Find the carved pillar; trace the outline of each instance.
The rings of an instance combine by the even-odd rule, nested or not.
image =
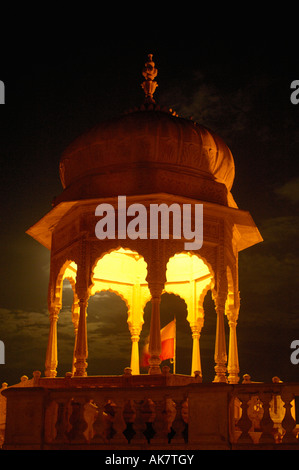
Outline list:
[[[199,340],[201,331],[203,326],[204,320],[203,318],[199,318],[196,323],[190,325],[192,333],[193,344],[192,353],[192,360],[191,375],[194,375],[195,371],[199,371],[202,377],[201,359],[200,356],[200,351]]]
[[[149,369],[149,374],[161,374],[160,364],[161,362],[160,356],[161,354],[161,346],[160,323],[160,305],[162,289],[160,285],[154,285],[150,286],[149,285],[152,296],[151,303],[152,301],[151,324],[150,331],[149,348],[149,352],[150,356],[149,361],[150,366]]]
[[[86,369],[88,365],[86,361],[88,357],[87,330],[87,310],[88,300],[90,295],[91,279],[90,245],[83,235],[80,244],[80,260],[77,264],[77,271],[75,289],[79,307],[79,318],[77,335],[75,352],[74,371],[74,376],[86,376],[87,374]]]
[[[166,269],[165,240],[150,240],[148,248],[147,268],[148,272],[146,280],[147,280],[149,289],[151,294],[151,301],[152,307],[149,346],[149,352],[150,356],[149,361],[149,374],[161,374],[160,364],[161,346],[160,323],[160,304],[162,292],[166,281]]]
[[[141,328],[130,326],[129,326],[131,337],[132,345],[131,358],[131,362],[130,366],[133,375],[138,375],[140,374],[139,363],[139,344],[138,346],[139,341]]]
[[[226,303],[226,313],[228,321],[230,332],[229,339],[228,372],[229,374],[228,379],[229,383],[234,384],[239,382],[239,362],[238,355],[237,336],[236,329],[240,306],[240,296],[238,282],[238,254],[235,249],[234,262],[231,267],[227,269],[228,281],[228,293]]]
[[[226,365],[227,361],[226,344],[225,334],[224,319],[225,305],[226,295],[222,292],[217,292],[215,299],[214,297],[217,316],[216,338],[215,345],[215,352],[214,356],[215,364],[215,370],[216,374],[213,382],[227,382],[226,375],[227,369]]]
[[[58,362],[57,355],[57,326],[58,316],[62,305],[54,305],[49,308],[50,320],[50,326],[49,333],[47,350],[46,354],[45,369],[45,377],[56,377],[57,373],[57,366]]]
[[[79,319],[77,337],[75,353],[75,361],[74,365],[75,369],[74,374],[76,376],[86,376],[87,374],[86,372],[87,364],[86,360],[88,356],[87,335],[87,324],[86,322],[87,312],[88,296],[86,291],[84,296],[78,293],[79,299]]]
[[[78,301],[74,301],[72,307],[72,320],[74,328],[74,335],[75,339],[74,344],[73,358],[72,365],[72,374],[76,373],[75,372],[75,355],[77,343],[78,328],[79,322],[79,314],[80,314]]]
[[[234,312],[228,312],[227,316],[230,330],[229,345],[228,369],[228,380],[230,384],[235,384],[239,382],[239,361],[238,357],[237,336],[236,332],[237,320],[237,314]]]

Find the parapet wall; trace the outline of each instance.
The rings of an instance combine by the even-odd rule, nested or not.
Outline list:
[[[298,432],[294,411],[294,398],[299,395],[299,383],[254,383],[235,385],[216,383],[207,384],[195,382],[186,385],[126,386],[76,386],[51,388],[42,386],[7,388],[1,392],[7,399],[6,431],[3,449],[107,449],[111,450],[162,449],[299,449]]]

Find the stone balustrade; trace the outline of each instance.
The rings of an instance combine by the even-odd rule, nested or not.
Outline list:
[[[188,382],[186,378],[180,377],[180,385],[175,385],[175,375],[167,383],[167,377],[154,378],[155,382],[151,384],[150,376],[138,377],[136,385],[130,384],[130,376],[115,379],[115,386],[107,386],[105,379],[100,386],[99,378],[87,377],[88,387],[84,383],[84,378],[73,378],[69,377],[58,379],[36,378],[33,386],[7,387],[1,391],[7,400],[6,428],[3,449],[116,449],[120,450],[187,449],[299,449],[298,428],[296,424],[295,399],[299,394],[299,384],[278,382],[270,383],[249,383],[237,384]]]

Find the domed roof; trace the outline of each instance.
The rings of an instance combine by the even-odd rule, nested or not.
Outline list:
[[[230,191],[234,180],[235,170],[234,162],[231,152],[221,138],[203,126],[189,120],[175,116],[166,112],[154,110],[134,111],[115,119],[102,123],[76,139],[62,154],[60,162],[60,176],[65,195],[64,200],[100,197],[166,192],[200,199],[205,186],[212,186],[212,182],[224,185],[227,191]]]
[[[229,149],[220,137],[206,128],[189,119],[182,118],[167,110],[162,110],[156,105],[152,95],[157,85],[153,80],[157,73],[150,55],[151,60],[147,63],[143,73],[146,80],[142,85],[146,95],[145,103],[141,108],[100,124],[76,139],[62,154],[60,162],[60,176],[64,191],[55,201],[55,205],[61,201],[107,197],[122,195],[136,195],[162,193],[167,193],[207,201],[236,206],[230,193],[234,179],[235,169],[233,157]]]

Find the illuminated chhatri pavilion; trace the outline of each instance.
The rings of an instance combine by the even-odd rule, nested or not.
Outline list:
[[[180,118],[170,110],[160,108],[154,101],[157,70],[150,54],[143,70],[145,99],[143,105],[118,118],[102,123],[74,141],[61,156],[59,173],[64,190],[53,202],[53,209],[26,232],[51,251],[51,262],[48,298],[50,325],[44,377],[36,370],[31,380],[23,376],[20,383],[10,387],[5,383],[0,391],[0,445],[5,449],[113,449],[138,450],[252,449],[299,448],[294,410],[294,397],[299,395],[299,383],[282,383],[277,376],[269,383],[252,383],[248,374],[239,385],[239,366],[236,329],[240,304],[238,281],[238,253],[263,240],[249,213],[238,208],[231,193],[235,171],[232,154],[223,141],[208,129],[190,120]],[[97,223],[96,208],[101,204],[109,204],[115,212],[117,225],[119,196],[126,196],[127,205],[143,208],[148,216],[153,204],[165,207],[203,204],[203,243],[200,249],[188,251],[185,246],[189,236],[178,237],[170,230],[167,238],[164,231],[151,240],[146,229],[140,237],[125,237],[121,230],[115,238],[97,239],[95,228]],[[89,298],[97,292],[108,291],[116,292],[126,302],[128,314],[127,320],[132,342],[131,367],[126,368],[123,375],[87,376],[88,367],[87,308]],[[185,300],[193,343],[191,375],[171,374],[168,367],[161,367],[160,299],[164,292],[174,294]],[[63,279],[69,280],[73,290],[72,320],[74,325],[74,349],[72,371],[57,378],[57,324],[62,302]],[[203,300],[209,289],[212,293],[217,317],[215,345],[215,379],[210,383],[202,381],[200,353],[200,336],[204,321]],[[151,306],[149,349],[149,374],[139,374],[139,339],[144,321],[144,307],[150,300]],[[225,331],[226,320],[229,326],[229,347],[227,359]],[[193,227],[195,215],[191,213]]]
[[[98,292],[110,290],[121,296],[128,308],[128,322],[132,343],[131,366],[133,375],[139,374],[139,338],[143,323],[143,309],[150,299],[152,305],[149,350],[149,374],[161,374],[160,359],[161,348],[159,307],[162,293],[167,292],[180,296],[187,304],[187,316],[193,340],[191,375],[198,371],[202,376],[199,339],[204,322],[203,300],[207,292],[211,288],[217,314],[217,327],[215,345],[215,382],[238,383],[239,371],[236,328],[240,306],[238,282],[238,252],[261,241],[261,236],[249,213],[238,209],[231,193],[235,173],[234,160],[229,149],[219,136],[191,120],[180,118],[172,110],[162,109],[155,102],[153,94],[157,85],[155,78],[158,72],[150,54],[143,70],[145,99],[143,106],[113,120],[102,123],[75,140],[63,153],[59,168],[63,191],[53,202],[53,209],[26,232],[51,251],[51,263],[48,298],[50,326],[45,373],[45,377],[55,377],[57,365],[57,323],[62,303],[62,285],[64,278],[70,281],[74,294],[72,317],[75,333],[73,367],[73,376],[86,376],[88,355],[87,312],[88,298]],[[156,239],[145,238],[97,239],[95,235],[95,208],[102,203],[110,203],[117,210],[118,195],[126,195],[128,204],[142,204],[149,210],[150,204],[203,204],[203,246],[200,250],[186,252],[184,248],[185,238],[176,239],[170,235],[169,239],[163,239],[163,234]],[[228,362],[224,327],[226,315],[230,330]]]

